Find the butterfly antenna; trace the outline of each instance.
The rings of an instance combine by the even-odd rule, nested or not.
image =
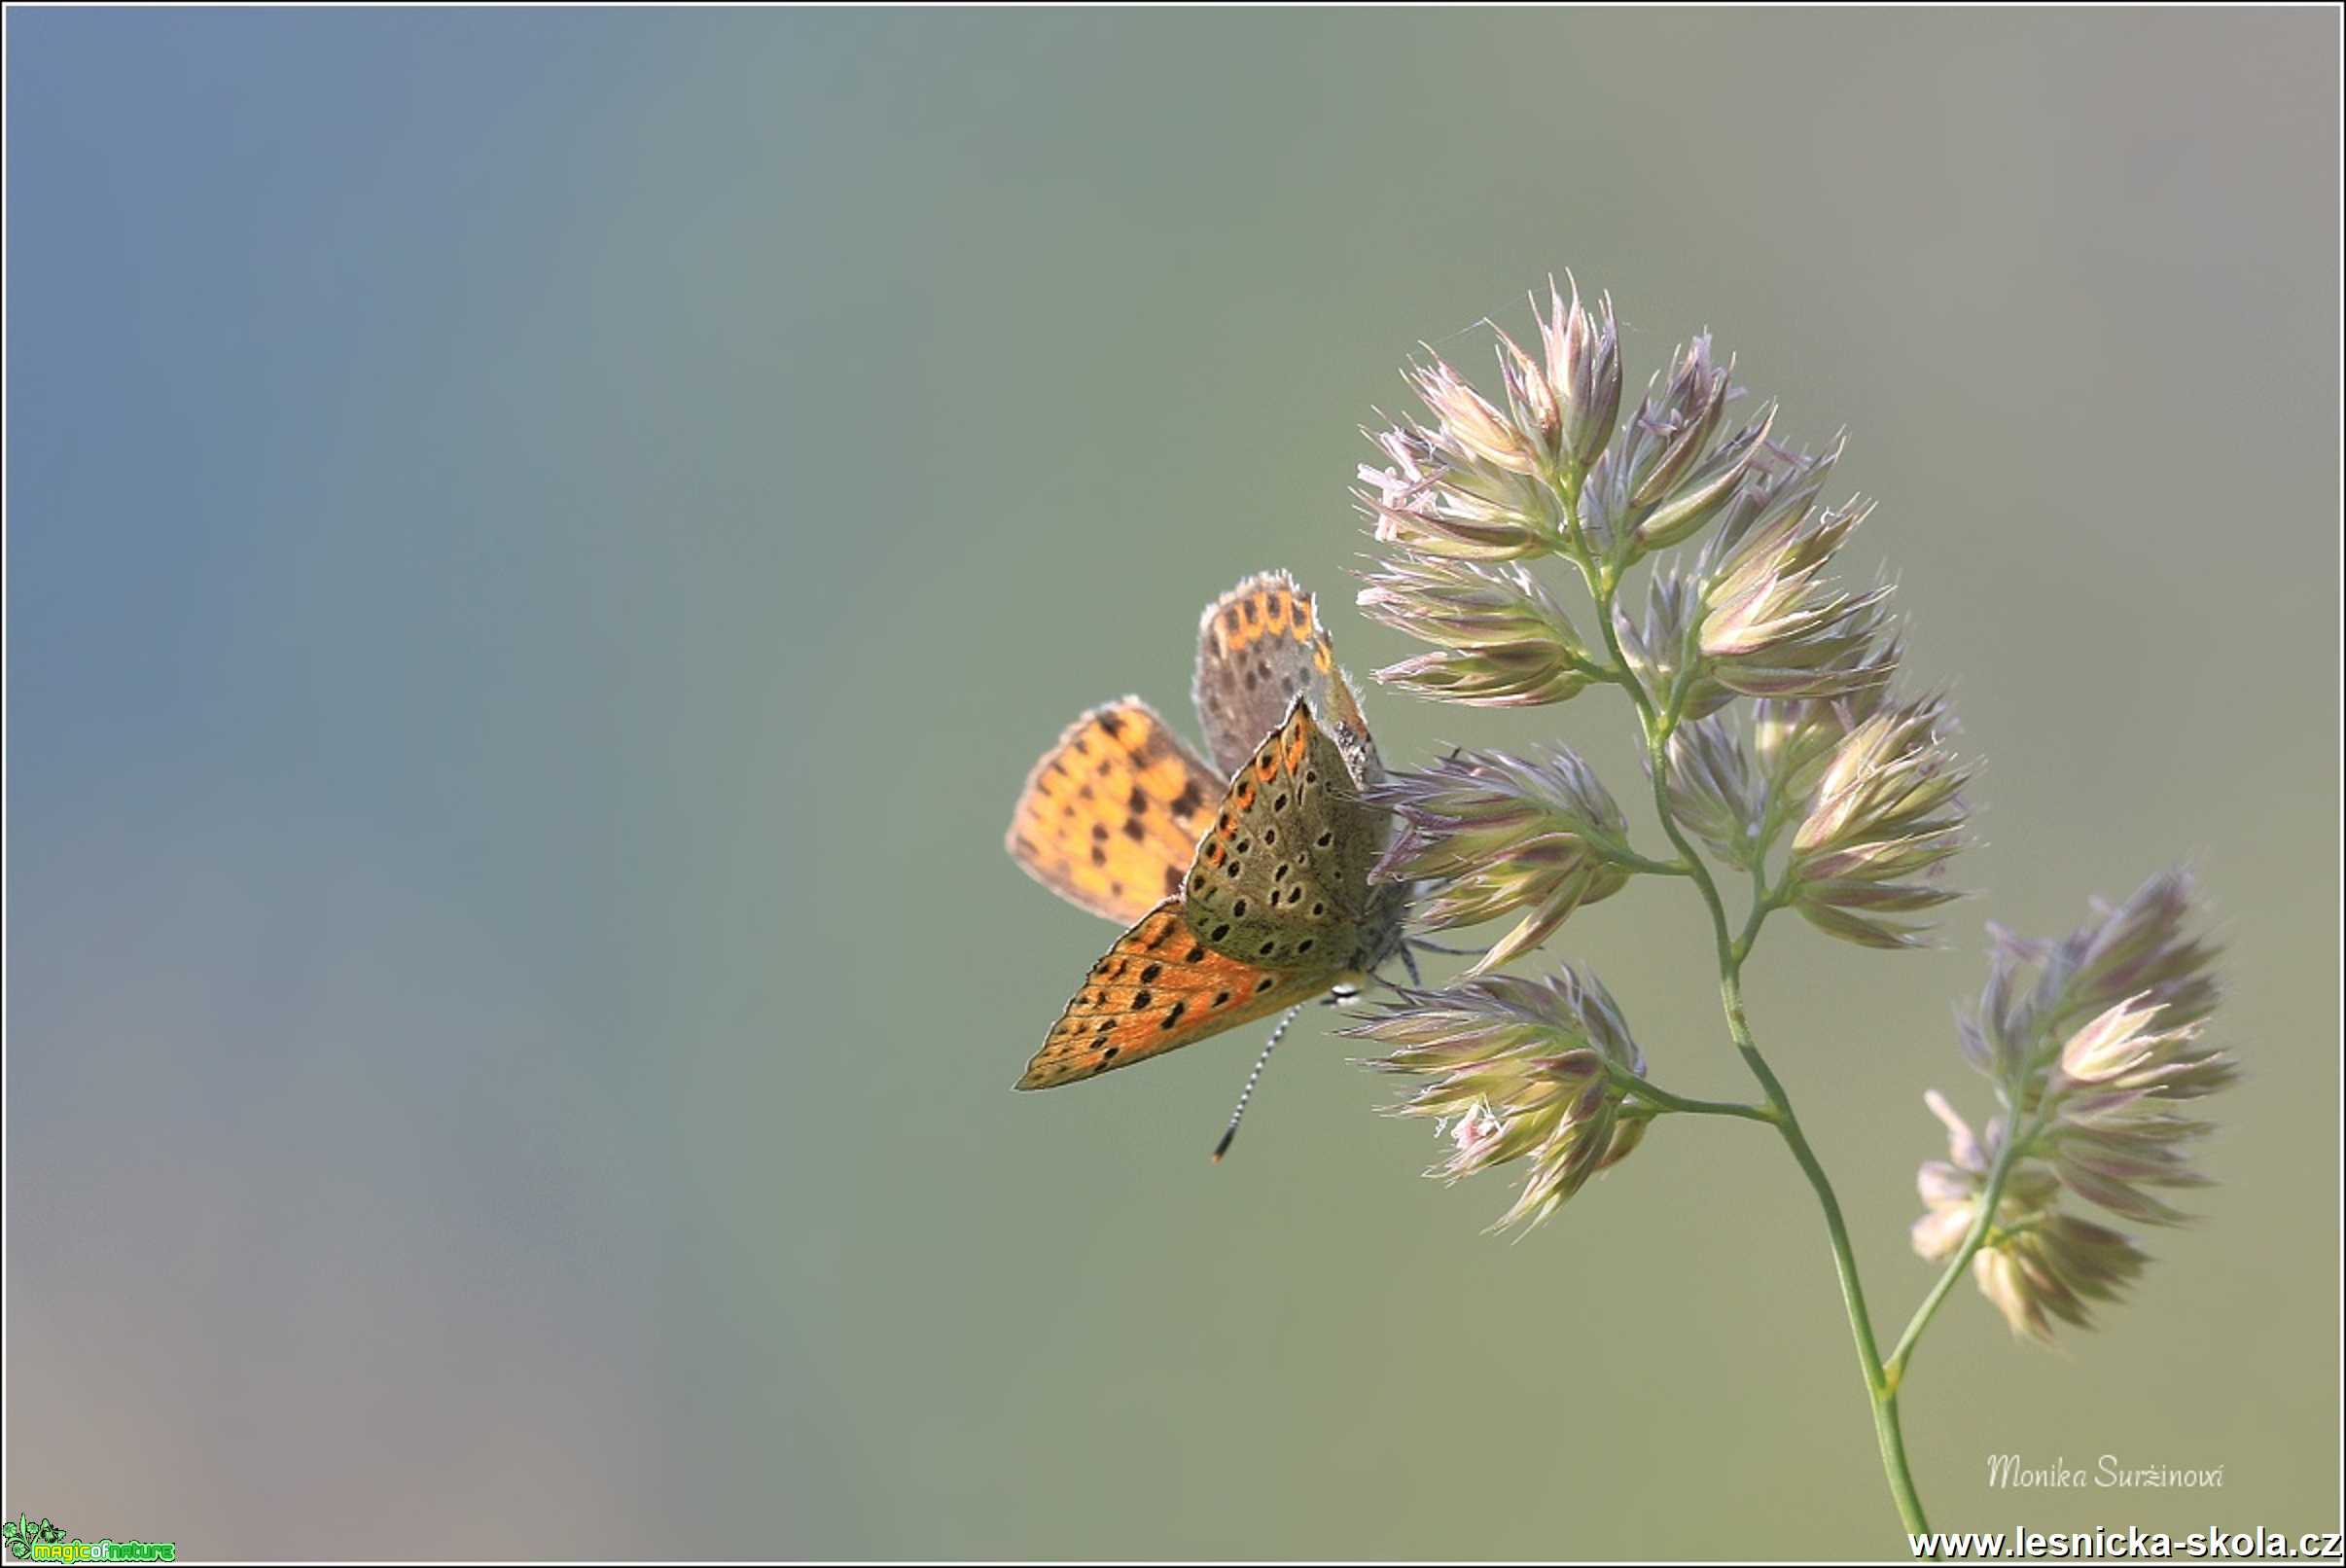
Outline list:
[[[1301,1010],[1299,1004],[1284,1015],[1276,1025],[1248,1077],[1225,1132],[1213,1151],[1212,1159],[1218,1164],[1232,1145],[1248,1102],[1273,1051]]]

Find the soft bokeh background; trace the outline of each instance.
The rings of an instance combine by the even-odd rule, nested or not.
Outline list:
[[[1918,679],[1952,682],[1985,775],[1982,847],[1943,953],[1876,956],[1788,926],[1756,966],[1754,1016],[1843,1191],[1879,1312],[1895,1327],[1927,1282],[1903,1244],[1933,1083],[1978,1108],[1948,1016],[1979,979],[1982,918],[2047,933],[2186,853],[2221,905],[2248,1085],[2225,1103],[2203,1227],[2165,1235],[2142,1297],[2056,1354],[2015,1345],[1967,1288],[1917,1361],[1906,1415],[1924,1493],[1947,1527],[2337,1525],[2336,17],[2332,14],[11,14],[8,20],[8,1510],[208,1554],[1486,1555],[1901,1551],[1812,1203],[1782,1150],[1750,1126],[1678,1123],[1522,1246],[1482,1236],[1506,1191],[1421,1182],[1433,1144],[1316,1024],[1279,1061],[1231,1163],[1205,1163],[1255,1035],[1044,1097],[1008,1086],[1108,930],[1025,881],[999,847],[1018,779],[1073,712],[1130,689],[1181,713],[1197,606],[1249,569],[1286,563],[1332,596],[1340,649],[1360,668],[1403,651],[1348,609],[1358,433],[1419,338],[1481,362],[1475,324],[1563,267],[1617,294],[1637,376],[1706,324],[1808,442],[1853,427],[1843,480],[1884,498],[1853,562],[1899,572]],[[1590,911],[1555,946],[1596,964],[1681,1091],[1733,1093],[1696,908],[1663,884]],[[1622,718],[1602,700],[1497,721],[1369,695],[1389,755],[1558,730],[1633,794]],[[2222,1493],[1992,1493],[1985,1458],[2223,1468]]]

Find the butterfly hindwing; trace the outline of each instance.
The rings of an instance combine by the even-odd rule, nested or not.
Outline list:
[[[1131,922],[1177,889],[1226,787],[1159,717],[1135,696],[1090,710],[1070,727],[1032,770],[1015,807],[1007,839],[1010,854],[1028,873],[1071,902],[1111,919]]]
[[[1208,606],[1202,617],[1192,695],[1206,732],[1209,754],[1226,776],[1233,772],[1282,722],[1297,696],[1310,696],[1317,710],[1332,714],[1342,707],[1357,715],[1357,704],[1333,700],[1343,680],[1335,665],[1331,639],[1318,622],[1315,598],[1284,572],[1272,571],[1248,578]]]
[[[1368,901],[1368,873],[1376,851],[1376,819],[1359,800],[1341,754],[1298,696],[1276,729],[1238,769],[1198,849],[1185,885],[1185,915],[1210,946],[1247,963],[1277,969],[1317,967],[1333,960],[1347,966],[1362,952],[1362,923]]]
[[[1168,898],[1144,915],[1092,969],[1016,1085],[1021,1089],[1044,1088],[1081,1080],[1171,1051],[1301,1002],[1328,990],[1341,977],[1340,965],[1278,970],[1248,964],[1209,947],[1186,919],[1180,898]]]

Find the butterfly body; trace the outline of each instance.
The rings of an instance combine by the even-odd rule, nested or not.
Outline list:
[[[1204,614],[1194,692],[1215,762],[1206,765],[1138,697],[1088,712],[1036,766],[1013,813],[1008,847],[1024,870],[1073,903],[1131,925],[1090,971],[1019,1081],[1019,1088],[1050,1087],[1121,1067],[1304,1002],[1368,974],[1401,947],[1401,889],[1369,882],[1386,819],[1361,800],[1362,785],[1383,776],[1371,738],[1309,596],[1281,572],[1242,582]]]

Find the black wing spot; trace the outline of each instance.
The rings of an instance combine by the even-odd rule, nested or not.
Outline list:
[[[1159,1025],[1160,1030],[1169,1031],[1176,1027],[1186,1009],[1187,1003],[1186,1000],[1175,1003],[1168,1011]]]
[[[1227,937],[1230,927],[1227,921],[1217,925],[1211,934],[1210,941],[1219,942]]]
[[[1235,901],[1231,909],[1231,913],[1234,919],[1245,919],[1248,905],[1244,898],[1240,898]]]
[[[1129,794],[1127,804],[1128,812],[1136,817],[1146,813],[1150,802],[1148,796],[1136,785]]]

